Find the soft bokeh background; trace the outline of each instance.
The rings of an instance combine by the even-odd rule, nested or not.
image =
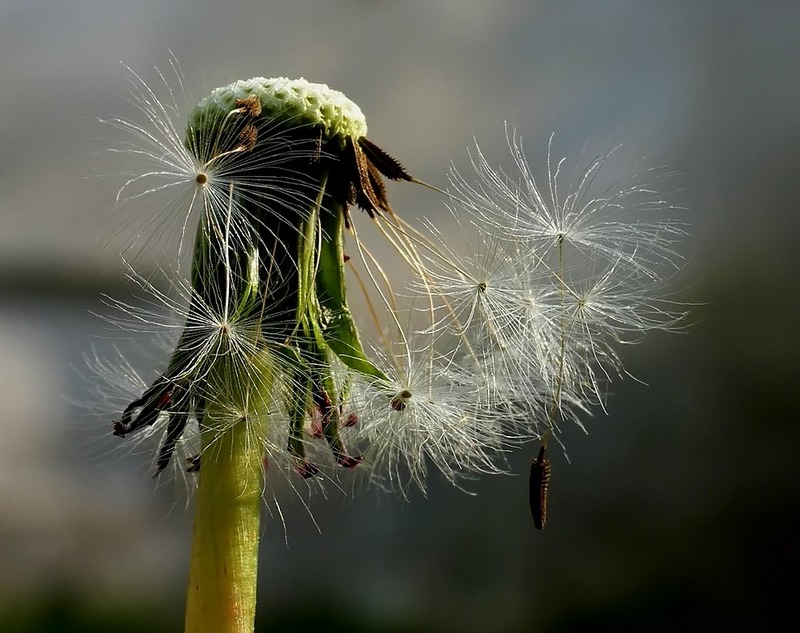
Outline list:
[[[316,526],[297,499],[285,494],[286,530],[277,519],[268,519],[263,543],[258,625],[265,630],[295,630],[314,622],[324,631],[572,631],[604,624],[622,629],[665,630],[689,623],[708,630],[751,625],[767,631],[788,628],[796,599],[790,582],[800,565],[797,394],[798,165],[800,161],[800,2],[539,2],[532,0],[290,1],[1,1],[0,10],[0,631],[179,631],[181,627],[191,519],[176,489],[151,483],[146,455],[108,457],[110,421],[87,415],[82,353],[107,344],[108,331],[90,312],[103,310],[100,293],[126,298],[119,253],[134,237],[112,205],[120,179],[92,177],[108,171],[102,151],[113,134],[96,119],[132,114],[123,62],[154,84],[174,54],[187,78],[187,93],[195,100],[217,85],[256,75],[304,76],[342,90],[364,109],[373,138],[423,179],[444,185],[449,160],[466,167],[466,149],[474,134],[490,156],[503,157],[505,119],[515,124],[539,167],[552,131],[559,151],[577,159],[585,142],[595,152],[621,141],[611,176],[666,162],[678,173],[671,199],[688,207],[687,267],[675,288],[681,300],[694,303],[691,328],[681,336],[657,336],[623,353],[629,370],[644,381],[615,384],[609,413],[588,421],[589,436],[573,428],[564,435],[571,462],[555,454],[549,525],[541,534],[532,529],[526,498],[527,453],[517,456],[519,477],[481,479],[466,496],[433,479],[427,499],[414,495],[410,504],[374,490],[312,502]],[[392,185],[393,206],[407,217],[441,212],[436,196],[415,187]],[[168,263],[169,255],[151,251],[138,257],[144,267]]]

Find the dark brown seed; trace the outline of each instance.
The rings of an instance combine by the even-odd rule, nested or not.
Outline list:
[[[363,457],[359,455],[355,456],[351,456],[343,454],[336,457],[336,460],[339,465],[345,468],[350,469],[354,468],[359,465],[363,461]]]
[[[200,471],[201,458],[200,454],[197,454],[186,458],[186,472],[191,473],[196,473]]]
[[[535,528],[541,530],[545,526],[547,515],[547,500],[548,488],[551,471],[550,463],[545,456],[545,445],[541,445],[537,458],[531,462],[531,466],[529,488],[530,506]]]
[[[295,466],[297,473],[304,479],[308,479],[315,476],[319,473],[319,469],[311,462],[306,460],[300,460]]]
[[[250,95],[250,96],[236,100],[236,107],[242,111],[242,113],[248,116],[256,117],[261,114],[262,107],[260,99],[255,95]]]
[[[355,412],[350,412],[344,419],[343,426],[350,428],[355,427],[358,423],[358,416]]]
[[[240,145],[238,149],[241,151],[252,151],[256,144],[258,136],[258,132],[255,125],[250,124],[245,126],[240,132],[239,137]]]
[[[397,394],[391,399],[390,404],[391,408],[395,411],[401,412],[405,410],[406,406],[406,401],[411,398],[413,394],[409,391],[404,389]]]

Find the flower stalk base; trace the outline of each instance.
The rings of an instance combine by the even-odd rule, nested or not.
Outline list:
[[[255,618],[258,552],[263,471],[263,446],[248,435],[247,421],[242,420],[221,430],[213,427],[215,423],[213,410],[208,410],[205,417],[208,428],[204,432],[203,442],[213,441],[213,445],[204,448],[196,504],[185,626],[186,633],[253,633]]]

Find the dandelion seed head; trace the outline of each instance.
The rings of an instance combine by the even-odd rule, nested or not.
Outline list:
[[[294,80],[283,77],[268,79],[261,76],[247,80],[241,80],[216,89],[199,103],[189,116],[188,125],[190,129],[201,129],[209,126],[209,122],[225,118],[232,111],[241,109],[251,115],[274,120],[290,121],[293,127],[310,126],[320,130],[325,140],[334,140],[340,149],[344,147],[346,137],[357,139],[367,135],[367,123],[359,107],[342,93],[331,89],[325,84],[313,83],[301,78]]]
[[[543,445],[569,422],[582,426],[594,407],[605,405],[608,383],[624,373],[618,345],[639,340],[646,331],[675,329],[685,313],[661,298],[680,260],[674,243],[683,235],[681,225],[660,215],[674,208],[657,195],[651,173],[620,187],[597,190],[599,172],[611,153],[592,161],[573,183],[565,180],[566,160],[553,160],[550,140],[545,178],[537,180],[515,133],[508,136],[513,168],[506,171],[492,166],[477,146],[472,152],[474,177],[452,172],[447,204],[455,230],[428,223],[413,227],[390,208],[383,179],[415,181],[400,164],[366,138],[367,126],[360,108],[338,91],[300,79],[258,77],[218,88],[192,108],[185,126],[175,123],[176,109],[162,105],[141,82],[138,103],[154,130],[117,120],[111,123],[133,137],[127,149],[151,167],[125,182],[119,197],[130,201],[154,194],[169,196],[162,213],[180,218],[182,245],[193,233],[191,274],[176,273],[170,293],[156,291],[146,280],[132,276],[151,297],[137,310],[113,301],[139,329],[156,330],[162,324],[178,336],[165,367],[153,382],[140,381],[139,391],[113,426],[115,435],[157,439],[156,467],[196,472],[206,459],[221,459],[218,437],[230,432],[244,433],[245,443],[262,457],[268,485],[279,475],[314,490],[356,468],[378,483],[406,492],[411,484],[424,490],[431,469],[456,485],[477,474],[507,472],[506,451],[536,439]],[[357,205],[413,273],[408,326],[393,287],[392,273],[362,244],[350,207]],[[381,344],[362,347],[358,317],[347,305],[346,268],[357,281]],[[167,307],[172,316],[166,323],[158,306]]]

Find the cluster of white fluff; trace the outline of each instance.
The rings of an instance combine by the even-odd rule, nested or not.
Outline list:
[[[672,216],[675,208],[656,193],[654,186],[670,174],[653,171],[622,186],[595,193],[593,183],[609,154],[592,161],[570,189],[562,189],[564,159],[554,162],[548,151],[546,177],[542,186],[536,181],[517,136],[508,136],[514,168],[505,171],[492,167],[477,145],[472,154],[473,176],[452,171],[447,202],[451,217],[441,228],[431,221],[416,229],[395,218],[388,231],[417,275],[412,289],[426,325],[418,329],[392,374],[395,390],[413,393],[402,413],[385,408],[374,384],[363,383],[364,420],[361,432],[368,437],[375,459],[395,484],[403,481],[404,472],[422,486],[427,465],[433,465],[452,481],[470,472],[501,472],[504,452],[518,443],[534,439],[547,442],[567,420],[581,425],[594,406],[604,406],[609,382],[623,373],[618,346],[639,341],[648,330],[674,330],[685,315],[683,308],[667,299],[667,282],[677,272],[680,258],[673,248],[685,232]]]

